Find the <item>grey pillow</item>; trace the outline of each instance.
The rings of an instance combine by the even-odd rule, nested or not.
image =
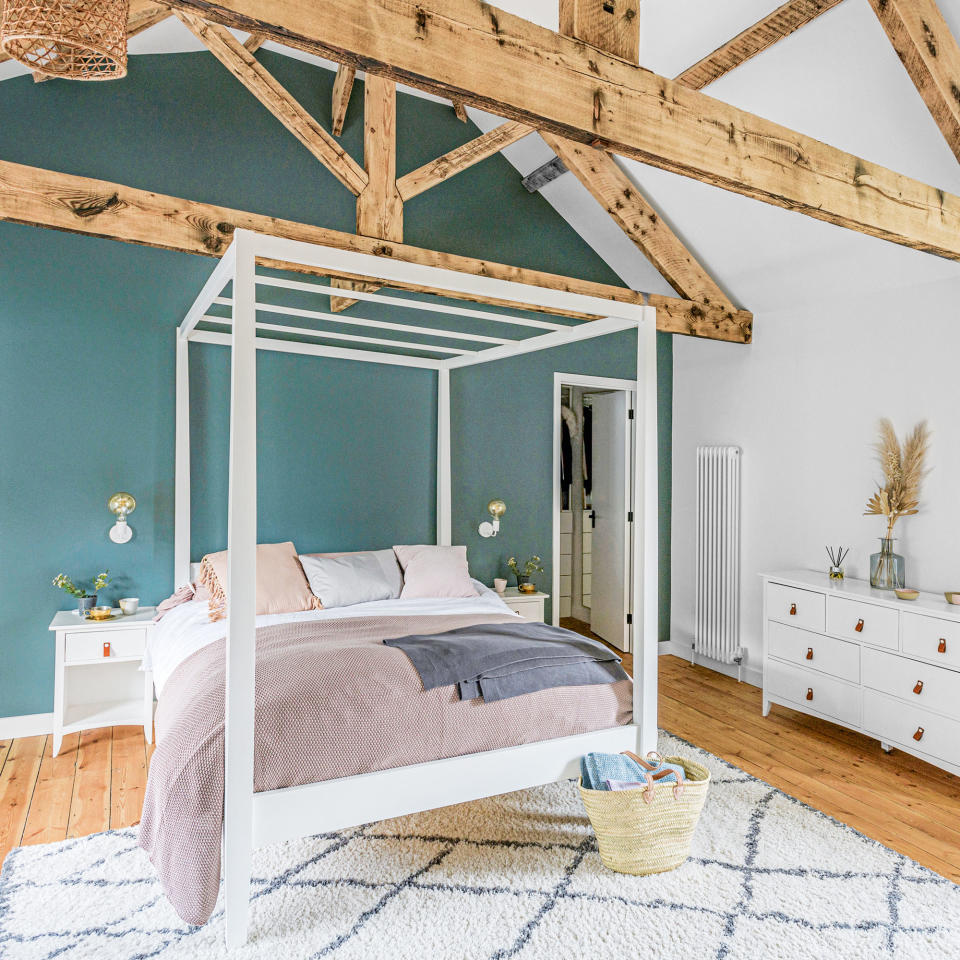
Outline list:
[[[383,550],[346,554],[335,557],[322,557],[314,555],[301,555],[300,560],[312,591],[325,609],[367,602],[398,598],[402,589],[402,574],[393,550]]]

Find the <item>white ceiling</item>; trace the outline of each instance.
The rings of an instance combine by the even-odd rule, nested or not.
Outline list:
[[[847,0],[707,88],[710,95],[959,195],[960,168],[887,40],[867,0]],[[958,264],[849,231],[631,161],[622,161],[626,170],[738,304],[759,313],[828,297],[855,298],[866,291],[891,290],[960,276]],[[664,75],[672,77],[778,6],[778,0],[742,0],[724,4],[713,0],[641,0],[641,64]],[[630,286],[652,292],[670,293],[670,289],[574,177],[568,173],[544,188],[543,195]],[[131,40],[130,54],[201,50],[198,41],[173,18]],[[503,152],[523,175],[554,156],[539,137],[531,136]],[[500,0],[497,5],[553,29],[557,29],[557,0]],[[960,0],[938,0],[955,37],[960,35]],[[484,131],[502,121],[471,108],[471,117]],[[22,72],[17,64],[0,64],[0,79]],[[267,48],[317,62],[314,58],[268,43]]]

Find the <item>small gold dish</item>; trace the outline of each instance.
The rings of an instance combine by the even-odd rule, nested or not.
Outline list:
[[[112,619],[114,617],[112,609],[110,606],[98,606],[92,608],[89,613],[89,619],[97,621],[102,621]]]
[[[535,593],[537,589],[535,584],[531,583],[521,583],[518,587],[519,592],[526,593]]]
[[[898,588],[894,591],[898,599],[910,601],[917,600],[919,596],[919,591],[915,589],[905,588]]]
[[[945,597],[948,603],[960,605],[960,591],[945,591]]]

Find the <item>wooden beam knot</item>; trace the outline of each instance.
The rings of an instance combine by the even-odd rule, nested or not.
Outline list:
[[[89,219],[123,206],[118,193],[115,192],[109,196],[84,196],[73,198],[65,198],[66,204],[72,212],[81,219]]]

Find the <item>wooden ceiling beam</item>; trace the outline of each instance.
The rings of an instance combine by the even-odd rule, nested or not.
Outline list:
[[[871,5],[900,59],[955,156],[960,160],[960,49],[940,11],[935,0],[870,0]]]
[[[374,239],[233,209],[177,198],[117,184],[0,161],[0,220],[116,240],[163,249],[219,257],[226,251],[237,228],[400,260],[630,303],[644,303],[644,295],[625,288],[592,282]],[[743,343],[750,340],[753,316],[747,311],[731,312],[678,298],[650,297],[649,302],[657,306],[657,326],[661,331]]]
[[[559,23],[560,33],[578,39],[606,52],[635,64],[639,63],[639,0],[559,0]]]
[[[457,99],[453,99],[451,102],[454,112],[458,120],[464,123],[468,122],[469,118],[465,106],[461,100]]]
[[[603,151],[544,132],[542,136],[569,170],[573,173],[634,243],[679,294],[686,299],[702,301],[706,304],[718,304],[729,310],[734,309],[729,299],[716,282],[672,230],[611,155]]]
[[[243,30],[264,32],[286,44],[383,75],[500,115],[738,193],[863,233],[953,259],[960,259],[960,198],[766,120],[477,0],[326,0],[175,0],[177,5],[202,11],[204,16]]]
[[[256,52],[266,42],[267,38],[264,34],[256,33],[251,33],[244,42],[243,45],[248,52],[252,54]]]
[[[406,201],[447,180],[533,132],[533,128],[514,121],[509,121],[452,150],[440,157],[406,174],[396,182],[401,198]]]
[[[770,14],[746,29],[677,76],[676,81],[694,89],[701,89],[756,55],[802,27],[820,15],[838,4],[842,0],[789,0]]]
[[[339,64],[334,82],[332,94],[332,124],[331,129],[334,136],[340,137],[343,132],[347,112],[356,75],[356,70],[354,66],[347,64]]]
[[[208,23],[186,11],[178,10],[177,15],[188,28],[230,71],[340,182],[355,194],[360,194],[367,184],[368,178],[363,169],[353,159],[255,58],[227,29],[217,24]]]

